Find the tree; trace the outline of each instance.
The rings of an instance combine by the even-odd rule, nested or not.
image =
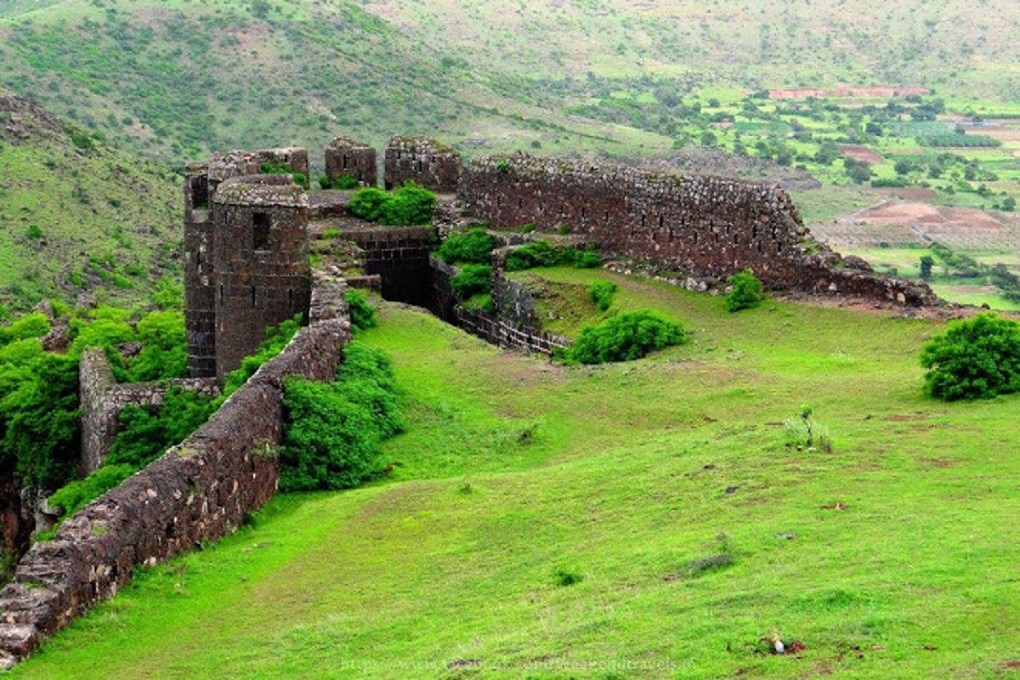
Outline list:
[[[991,398],[997,395],[1020,392],[1020,323],[990,313],[951,323],[946,332],[936,336],[924,346],[920,358],[922,366],[927,369],[924,379],[924,391],[927,395],[948,401],[963,399]]]
[[[934,258],[929,255],[925,255],[920,258],[920,276],[923,281],[930,281],[932,278],[932,270],[934,263]]]

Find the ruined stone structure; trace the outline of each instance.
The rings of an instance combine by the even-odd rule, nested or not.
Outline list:
[[[340,286],[333,284],[316,291],[311,326],[301,329],[281,354],[266,364],[229,398],[204,426],[144,469],[75,514],[60,527],[53,541],[37,542],[20,561],[13,581],[0,590],[0,667],[9,668],[36,649],[40,643],[97,602],[113,596],[127,582],[138,565],[153,564],[226,535],[241,524],[245,516],[273,497],[278,479],[278,463],[274,453],[281,442],[283,381],[292,374],[315,380],[333,379],[350,332]]]
[[[343,231],[342,239],[355,243],[363,252],[363,268],[367,275],[377,275],[381,277],[381,292],[384,298],[431,308],[432,293],[430,282],[430,252],[438,241],[435,229],[428,227],[395,227],[385,229],[371,228]]]
[[[189,366],[192,377],[221,377],[238,366],[242,358],[254,352],[264,337],[264,329],[299,314],[307,314],[310,292],[310,271],[307,240],[308,195],[286,175],[258,175],[259,155],[234,152],[207,165],[191,166],[185,180],[185,312],[189,351]],[[259,153],[295,159],[307,169],[307,155],[290,149]]]
[[[309,157],[306,149],[298,147],[288,147],[286,148],[280,148],[261,150],[256,153],[260,166],[264,163],[288,168],[292,172],[297,172],[302,173],[307,176],[309,175]]]
[[[326,175],[332,180],[336,180],[343,175],[350,175],[356,178],[360,186],[377,186],[378,182],[377,154],[374,148],[345,136],[338,136],[329,143],[325,150],[324,158]]]
[[[927,286],[877,275],[860,261],[839,256],[811,237],[787,194],[777,187],[712,177],[686,177],[652,173],[619,166],[602,166],[559,159],[517,155],[476,160],[466,170],[457,194],[476,217],[489,220],[497,227],[512,228],[530,223],[542,230],[566,229],[588,236],[606,256],[636,258],[694,276],[722,279],[748,268],[773,289],[814,293],[854,295],[909,306],[935,305],[938,300]]]
[[[214,379],[189,379],[129,384],[117,383],[104,350],[90,347],[83,352],[79,368],[81,416],[81,465],[83,475],[87,475],[102,466],[105,456],[119,429],[118,415],[125,406],[158,406],[162,404],[168,387],[175,386],[185,390],[213,396],[219,395],[219,388]]]
[[[398,135],[391,138],[389,145],[385,152],[384,185],[387,190],[398,188],[407,182],[413,182],[438,193],[453,193],[457,191],[462,170],[461,156],[457,151],[434,140],[424,137]]]

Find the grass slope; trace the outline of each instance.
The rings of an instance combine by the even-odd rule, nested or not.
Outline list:
[[[179,275],[180,267],[174,258],[181,245],[180,190],[175,175],[166,169],[108,147],[83,130],[68,125],[28,101],[0,89],[0,303],[5,308],[23,310],[47,296],[73,302],[85,291],[103,301],[130,303],[147,297],[155,281],[165,274]]]
[[[390,355],[406,395],[409,430],[386,449],[396,471],[388,481],[347,493],[277,497],[250,527],[214,546],[146,572],[113,600],[78,621],[11,674],[17,678],[140,677],[300,677],[713,678],[737,675],[790,678],[834,674],[846,678],[1004,677],[1020,643],[1014,532],[1017,513],[1016,398],[946,405],[921,398],[917,349],[938,324],[776,302],[736,315],[725,314],[721,299],[601,272],[545,271],[550,280],[580,285],[607,275],[619,284],[615,308],[651,307],[685,321],[693,342],[624,366],[563,368],[535,358],[503,353],[414,310],[386,305],[380,326],[363,337]],[[833,454],[784,448],[781,424],[808,402],[833,434]],[[775,629],[786,642],[807,645],[796,657],[763,655],[761,639]]]
[[[533,148],[561,151],[598,150],[619,155],[667,151],[676,136],[662,125],[636,124],[625,115],[593,116],[585,107],[595,99],[635,97],[638,105],[699,93],[725,100],[757,88],[895,84],[932,87],[961,101],[956,111],[984,101],[1001,104],[1020,100],[1020,74],[1013,35],[1020,26],[1020,11],[1011,0],[989,0],[978,13],[962,0],[881,4],[873,0],[850,0],[831,7],[791,0],[726,4],[594,0],[548,3],[501,0],[383,2],[280,0],[276,2],[128,2],[121,0],[21,2],[0,11],[0,55],[5,65],[0,84],[38,98],[49,108],[156,156],[175,160],[204,157],[213,149],[291,144],[320,148],[339,131],[352,133],[379,147],[394,132],[434,133],[468,150]]]

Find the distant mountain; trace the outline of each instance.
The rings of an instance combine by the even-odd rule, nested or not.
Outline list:
[[[43,1],[19,0],[0,4],[0,84],[38,100],[52,110],[156,157],[179,161],[205,157],[210,150],[288,144],[320,148],[340,130],[379,146],[395,132],[433,132],[467,151],[540,147],[545,151],[601,150],[616,153],[646,153],[668,150],[674,141],[668,132],[585,117],[584,106],[594,98],[635,91],[664,102],[696,92],[709,99],[718,90],[891,85],[928,87],[976,108],[1020,100],[1020,4],[1012,0],[909,0],[893,3],[870,0],[746,0],[735,2],[678,2],[674,0],[340,0],[252,0],[248,2],[155,2],[143,0]]]
[[[161,276],[179,274],[178,257],[182,239],[180,188],[173,171],[109,147],[91,133],[62,121],[32,102],[0,88],[0,306],[9,311],[26,309],[46,296],[72,303],[84,299],[128,303],[146,298]]]

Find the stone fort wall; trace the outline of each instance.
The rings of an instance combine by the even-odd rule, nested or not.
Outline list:
[[[332,380],[340,362],[342,349],[351,336],[345,308],[340,299],[342,285],[323,286],[312,303],[313,324],[300,330],[283,352],[265,365],[224,403],[206,424],[160,458],[65,521],[52,541],[37,542],[18,564],[13,581],[0,590],[0,667],[9,668],[36,649],[41,642],[99,601],[112,597],[130,578],[137,566],[165,560],[234,531],[243,521],[246,514],[260,507],[276,493],[279,466],[274,452],[281,441],[283,379],[294,374],[315,380]]]
[[[547,231],[564,228],[590,238],[606,256],[632,258],[653,262],[665,268],[701,277],[721,279],[750,268],[769,288],[813,293],[854,295],[910,306],[937,304],[937,299],[928,287],[874,274],[864,262],[840,256],[812,238],[787,193],[775,186],[705,176],[687,177],[654,173],[621,166],[606,166],[577,161],[516,155],[478,159],[466,167],[457,195],[475,217],[489,220],[496,228],[515,228],[529,223]]]

